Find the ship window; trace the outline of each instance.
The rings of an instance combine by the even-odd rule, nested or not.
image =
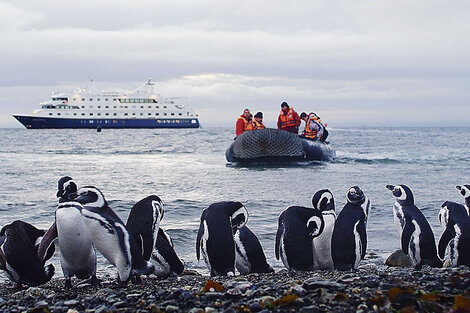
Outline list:
[[[102,106],[97,106],[98,109],[102,108],[100,107]]]
[[[114,97],[113,101],[117,101],[116,97],[115,99]]]
[[[81,98],[81,101],[85,101],[85,98]]]
[[[48,114],[52,116],[53,114],[54,113],[50,113]]]
[[[105,113],[106,116],[109,116],[109,113]]]
[[[172,113],[171,112],[171,116],[174,116],[176,114]]]
[[[113,106],[114,109],[118,108],[116,107],[118,106]]]
[[[81,113],[82,116],[86,115],[84,114],[86,113]]]
[[[105,98],[105,101],[108,101],[108,98]]]
[[[127,114],[129,113],[124,113],[125,116],[129,115]]]
[[[110,108],[108,107],[110,106],[105,106],[106,109]]]
[[[132,113],[133,116],[137,115],[135,114],[137,113]]]
[[[118,115],[116,114],[118,113],[113,113],[114,116]]]
[[[102,115],[100,114],[102,113],[97,113],[98,116]]]
[[[153,107],[149,106],[147,107],[150,109]]]
[[[154,114],[157,116],[159,116],[159,113]]]
[[[123,107],[127,109],[128,107],[129,106],[125,106]]]
[[[163,106],[164,109],[168,108],[166,107],[168,106]]]
[[[145,107],[143,106],[139,107],[142,109]]]
[[[152,113],[148,113],[149,117],[151,114]]]
[[[92,114],[94,113],[89,113],[90,116],[94,115]]]
[[[143,116],[143,113],[140,113],[140,116]]]
[[[61,113],[57,113],[57,115],[61,115]]]
[[[77,116],[77,113],[73,113],[74,116]]]
[[[97,101],[100,101],[100,98],[97,98]]]
[[[156,106],[156,109],[159,109],[159,106]]]
[[[86,108],[84,107],[86,106],[81,106],[82,109]]]
[[[182,113],[178,113],[179,116],[182,116]]]
[[[166,114],[168,113],[164,113],[164,116],[168,115]]]
[[[78,99],[74,98],[73,97],[73,101],[76,101]]]
[[[89,101],[93,101],[93,98],[89,98]]]

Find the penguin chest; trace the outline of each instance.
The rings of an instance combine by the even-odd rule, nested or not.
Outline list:
[[[393,209],[394,222],[394,226],[395,226],[397,232],[400,236],[401,238],[402,231],[405,225],[405,219],[404,215],[403,208],[398,202],[395,202]]]
[[[331,250],[331,241],[334,228],[334,225],[336,218],[334,214],[324,214],[323,217],[325,225],[323,232],[317,237],[313,238],[313,248],[314,268],[320,270],[325,269],[334,269],[334,264],[332,259]]]
[[[415,265],[421,263],[421,249],[420,244],[421,238],[421,228],[419,224],[414,220],[412,222],[414,226],[415,229],[412,234],[411,237],[409,245],[409,249],[411,253],[411,257],[412,259],[415,263]]]
[[[247,274],[251,272],[251,264],[250,262],[244,245],[240,238],[239,232],[235,232],[237,233],[234,236],[235,245],[236,251],[236,267],[240,273],[241,275]]]
[[[458,266],[460,254],[459,253],[460,243],[460,239],[462,235],[462,232],[459,226],[457,225],[458,224],[454,225],[455,236],[454,237],[451,241],[449,245],[450,249],[450,259],[453,267],[454,266]]]

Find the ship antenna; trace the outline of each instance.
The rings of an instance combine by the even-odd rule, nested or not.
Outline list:
[[[147,85],[155,85],[155,84],[151,82],[152,78],[150,76],[147,83]]]

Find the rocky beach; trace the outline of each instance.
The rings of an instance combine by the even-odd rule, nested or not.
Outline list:
[[[201,275],[194,271],[186,271],[183,276],[158,279],[152,276],[143,278],[139,284],[131,282],[121,287],[113,277],[101,277],[102,281],[98,287],[84,284],[65,289],[63,279],[56,278],[41,287],[32,287],[22,290],[16,289],[8,282],[0,283],[0,312],[82,312],[93,313],[118,312],[304,312],[470,312],[470,269],[466,267],[435,269],[425,266],[419,271],[410,268],[390,267],[379,267],[374,264],[365,264],[355,271],[340,272],[336,271],[290,272],[283,270],[268,274],[254,274],[231,277],[210,277]]]

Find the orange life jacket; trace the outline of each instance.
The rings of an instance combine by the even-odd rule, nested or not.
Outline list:
[[[308,138],[315,139],[317,136],[317,130],[313,129],[310,129],[310,122],[313,120],[319,123],[321,123],[321,120],[317,118],[317,117],[313,115],[309,115],[309,116],[306,123],[305,132],[305,137]],[[320,126],[321,128],[321,125]]]
[[[280,117],[281,123],[281,129],[290,127],[294,127],[296,126],[296,122],[294,118],[294,112],[293,108],[289,108],[288,113],[286,114],[283,113],[285,112],[281,110]]]
[[[245,129],[245,131],[252,130],[256,129],[254,123],[253,125],[253,121],[249,122],[247,121],[245,125],[244,131]]]
[[[265,127],[263,123],[261,121],[261,123],[259,122],[255,119],[253,119],[252,124],[253,122],[254,129],[265,129]]]

